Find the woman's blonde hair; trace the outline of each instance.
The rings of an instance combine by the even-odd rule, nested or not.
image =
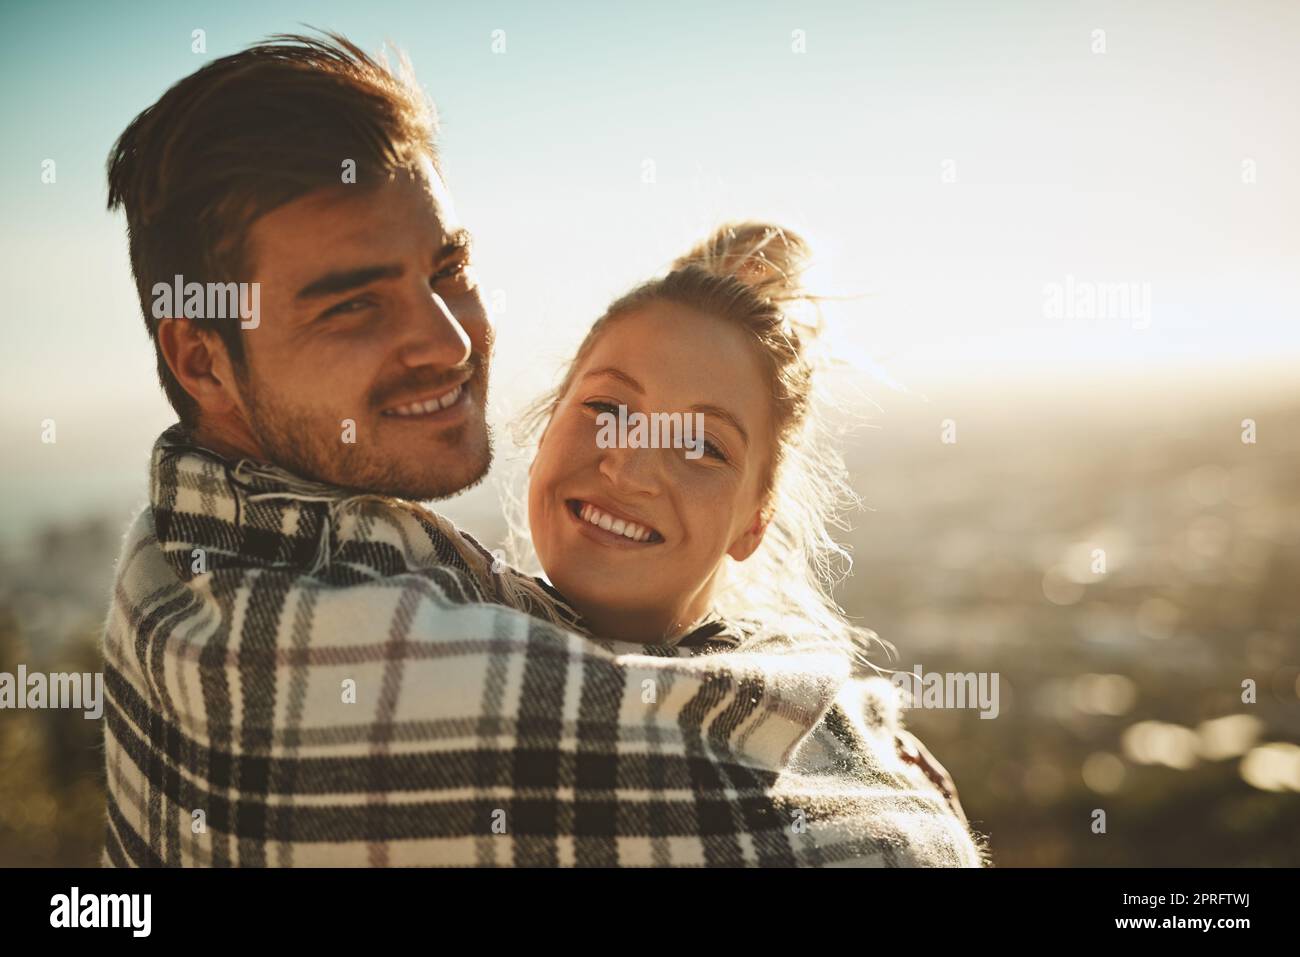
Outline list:
[[[673,302],[736,324],[749,334],[771,382],[773,426],[761,493],[766,530],[760,547],[745,562],[730,562],[726,583],[714,597],[714,610],[724,618],[745,626],[752,640],[829,641],[873,669],[866,653],[872,643],[893,651],[870,631],[850,624],[832,594],[833,587],[848,574],[852,559],[831,533],[831,527],[847,528],[840,515],[846,507],[858,505],[842,459],[827,429],[818,371],[832,361],[814,348],[824,324],[819,299],[803,289],[802,277],[811,256],[808,244],[795,232],[768,223],[744,222],[724,225],[673,263],[667,275],[645,282],[614,302],[591,327],[557,386],[536,400],[520,418],[517,434],[524,442],[537,441],[600,335],[613,323],[651,302]]]

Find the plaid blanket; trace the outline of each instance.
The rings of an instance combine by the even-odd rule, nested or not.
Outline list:
[[[174,427],[161,436],[153,451],[150,502],[134,521],[123,544],[105,635],[107,811],[106,866],[332,866],[803,866],[808,865],[979,866],[987,862],[984,841],[968,829],[946,774],[898,726],[896,690],[884,679],[854,679],[847,658],[832,648],[744,640],[724,623],[712,622],[675,647],[603,642],[505,605],[506,598],[527,608],[530,579],[500,564],[446,520],[418,506],[303,481],[271,466],[221,460]]]

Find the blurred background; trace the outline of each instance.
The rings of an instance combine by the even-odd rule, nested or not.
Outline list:
[[[341,31],[371,51],[390,40],[406,51],[442,115],[442,150],[460,216],[469,224],[500,337],[493,371],[498,460],[491,482],[438,507],[491,546],[504,540],[500,498],[522,489],[523,456],[511,447],[508,425],[521,405],[548,385],[603,306],[728,218],[766,218],[802,231],[817,253],[812,288],[845,299],[828,305],[830,336],[855,402],[844,449],[865,508],[848,517],[855,568],[838,592],[845,609],[899,649],[895,668],[999,673],[1000,714],[915,709],[906,720],[954,776],[967,812],[1001,866],[1300,866],[1300,120],[1292,96],[1300,84],[1300,7],[1292,3],[753,3],[614,5],[347,3],[10,3],[0,9],[0,278],[4,327],[0,366],[0,671],[98,671],[98,641],[121,533],[144,498],[149,447],[170,419],[130,278],[123,218],[105,212],[104,163],[116,135],[171,84],[212,58],[304,24]],[[101,726],[75,711],[0,711],[0,865],[96,864],[103,834]],[[1107,811],[1107,834],[1090,829],[1095,808]]]

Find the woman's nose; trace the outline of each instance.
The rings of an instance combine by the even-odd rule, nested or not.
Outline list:
[[[424,286],[423,293],[417,295],[410,309],[410,317],[404,328],[406,339],[400,354],[402,362],[409,367],[426,366],[451,367],[467,363],[472,351],[472,342],[466,330],[440,295]]]
[[[612,486],[627,494],[654,495],[659,492],[662,479],[658,457],[662,450],[646,448],[621,448],[616,447],[602,450],[598,467],[601,473]]]

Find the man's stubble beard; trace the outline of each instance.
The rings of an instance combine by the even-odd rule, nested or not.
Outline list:
[[[493,460],[493,433],[486,421],[487,373],[482,364],[467,385],[483,412],[481,439],[466,438],[468,422],[442,433],[449,451],[441,456],[431,455],[427,467],[415,467],[365,454],[362,436],[355,445],[342,442],[343,420],[351,416],[314,414],[279,399],[268,400],[263,389],[248,376],[241,376],[241,389],[250,420],[249,425],[271,463],[305,478],[362,492],[424,502],[449,497],[478,486],[488,474]],[[464,475],[448,475],[449,458],[467,467]]]

